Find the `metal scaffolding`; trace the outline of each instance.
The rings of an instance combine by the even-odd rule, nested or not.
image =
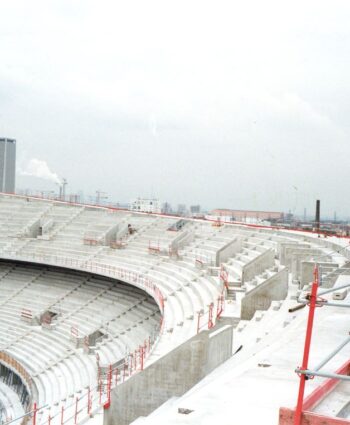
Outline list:
[[[316,376],[323,377],[334,380],[339,380],[350,381],[350,376],[342,373],[331,373],[320,370],[341,351],[350,341],[350,335],[322,360],[316,367],[309,369],[308,364],[313,328],[314,316],[316,307],[330,306],[343,307],[350,307],[350,303],[331,302],[321,296],[343,289],[350,288],[350,283],[345,285],[335,287],[318,292],[319,284],[319,277],[318,266],[315,264],[314,273],[314,280],[311,288],[311,292],[302,298],[297,299],[299,303],[309,306],[309,311],[306,332],[302,365],[294,370],[299,375],[300,379],[298,396],[294,419],[294,425],[301,425],[303,412],[305,385],[307,380]],[[344,368],[339,371],[343,372]]]

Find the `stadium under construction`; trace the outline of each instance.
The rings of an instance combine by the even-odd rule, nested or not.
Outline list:
[[[205,219],[179,217],[16,195],[0,194],[0,415],[2,424],[62,425],[89,422],[107,425],[144,424],[279,424],[350,424],[349,351],[348,319],[350,276],[350,241],[347,235],[323,237],[320,227],[311,231],[294,230]]]

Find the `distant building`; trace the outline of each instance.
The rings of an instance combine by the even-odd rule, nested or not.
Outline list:
[[[162,213],[166,214],[170,214],[172,213],[172,209],[170,203],[166,202],[162,205]]]
[[[15,192],[15,181],[16,159],[16,140],[12,139],[4,138],[0,138],[0,192],[13,193]]]
[[[213,216],[220,217],[226,221],[241,221],[243,222],[253,220],[260,221],[265,220],[269,221],[284,220],[284,213],[280,212],[264,211],[240,210],[222,209],[216,209],[209,213]]]
[[[200,213],[201,207],[200,209],[200,205],[191,205],[190,208],[190,213],[192,214],[196,214]]]
[[[161,205],[158,199],[152,199],[138,198],[132,202],[129,208],[133,211],[152,213],[161,213]]]
[[[186,215],[187,211],[186,206],[185,204],[178,204],[177,213],[179,215]]]

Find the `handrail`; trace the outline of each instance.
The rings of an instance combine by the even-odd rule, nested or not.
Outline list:
[[[153,280],[138,273],[137,272],[119,267],[90,260],[79,259],[79,260],[57,255],[40,255],[33,253],[29,255],[2,255],[1,258],[4,259],[29,262],[32,262],[73,269],[86,272],[94,273],[124,281],[144,290],[155,299],[160,309],[162,316],[164,313],[164,301],[165,299],[158,285]]]
[[[76,260],[66,257],[33,254],[25,256],[2,256],[2,259],[14,260],[18,261],[37,262],[54,266],[62,266],[74,269],[98,274],[122,280],[144,290],[154,298],[159,307],[162,316],[159,331],[157,335],[148,336],[145,340],[144,345],[139,347],[139,351],[132,354],[135,362],[130,363],[130,354],[125,358],[123,363],[118,367],[123,366],[123,382],[131,376],[137,371],[143,370],[145,366],[145,362],[157,344],[164,325],[164,297],[159,287],[149,278],[139,274],[133,271],[113,266],[92,261]],[[110,401],[110,392],[113,385],[112,381],[108,384],[109,377],[107,375],[107,387],[100,375],[98,385],[93,388],[88,387],[88,393],[76,398],[71,404],[62,405],[61,410],[51,417],[50,414],[46,423],[51,425],[53,420],[57,418],[57,424],[65,424],[73,418],[76,425],[78,413],[81,416],[83,409],[79,406],[79,402],[87,396],[88,402],[84,407],[87,407],[87,414],[90,415],[92,408],[98,409],[102,406],[107,406]],[[13,366],[23,376],[30,382],[33,388],[34,383],[30,375],[23,367],[20,363],[4,352],[0,352],[0,358]],[[36,425],[36,412],[44,408],[37,409],[36,406],[32,412],[33,425]],[[25,414],[22,425],[29,419],[29,414]],[[72,407],[69,418],[63,416]],[[114,382],[117,384],[118,380]]]
[[[326,299],[319,297],[319,295],[324,295],[349,287],[350,285],[344,285],[325,290],[318,293],[319,283],[319,276],[317,263],[315,264],[314,275],[314,280],[312,284],[311,293],[302,298],[297,299],[299,303],[308,305],[309,309],[304,348],[304,352],[302,366],[295,369],[295,372],[299,375],[300,379],[299,389],[297,403],[295,410],[294,421],[294,425],[301,425],[303,412],[306,410],[304,404],[304,394],[306,381],[316,376],[323,377],[335,380],[341,380],[350,381],[350,377],[339,372],[334,373],[319,371],[324,366],[340,352],[350,341],[350,337],[348,337],[330,353],[325,358],[321,360],[317,366],[312,369],[308,369],[308,362],[310,351],[312,334],[313,330],[314,315],[316,307],[329,306],[350,307],[350,304],[330,302]]]

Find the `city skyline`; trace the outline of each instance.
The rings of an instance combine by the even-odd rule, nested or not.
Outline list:
[[[291,211],[302,214],[304,209],[313,210],[316,199],[321,199],[325,214],[350,215],[350,199],[346,196],[350,174],[348,159],[350,155],[347,94],[350,83],[350,59],[345,48],[350,42],[350,31],[347,20],[350,5],[342,1],[328,2],[298,2],[283,5],[275,1],[242,3],[223,1],[214,6],[211,2],[138,2],[133,5],[105,0],[103,8],[90,1],[77,1],[74,6],[68,1],[52,2],[36,1],[36,8],[23,1],[16,0],[3,6],[1,16],[2,63],[0,67],[0,134],[17,139],[18,163],[18,186],[23,187],[34,160],[47,164],[53,175],[67,179],[70,191],[103,189],[114,199],[128,200],[140,196],[156,196],[174,203],[198,203],[208,208],[229,207],[246,209]]]

